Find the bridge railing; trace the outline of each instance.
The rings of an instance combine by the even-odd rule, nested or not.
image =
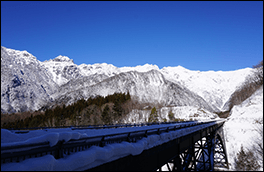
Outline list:
[[[184,122],[179,125],[164,127],[158,127],[150,129],[144,129],[135,131],[118,133],[112,134],[100,135],[92,137],[87,137],[79,139],[72,139],[67,142],[62,141],[58,141],[56,145],[50,148],[49,142],[30,144],[15,146],[11,146],[1,147],[1,164],[14,161],[19,162],[26,159],[34,157],[38,157],[49,154],[53,155],[57,159],[72,154],[72,153],[85,150],[92,146],[99,146],[103,147],[107,144],[115,143],[119,143],[123,141],[134,142],[150,135],[156,134],[160,134],[162,133],[194,126],[210,123],[216,121],[210,121],[206,122],[188,123]],[[81,127],[77,129],[82,129]]]
[[[63,126],[47,127],[35,127],[17,128],[6,128],[6,129],[11,131],[15,131],[16,133],[24,133],[29,132],[26,130],[41,130],[52,129],[67,128],[71,128],[72,130],[89,129],[98,129],[115,128],[132,127],[137,127],[153,125],[170,124],[181,123],[196,122],[194,121],[173,121],[169,122],[154,122],[150,123],[146,122],[142,123],[126,124],[127,123],[112,124],[106,125],[102,124],[94,125],[80,125],[76,126],[76,125],[67,126]],[[16,131],[14,130],[19,130],[21,131]]]

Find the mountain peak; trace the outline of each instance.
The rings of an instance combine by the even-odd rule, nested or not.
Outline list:
[[[69,57],[60,55],[59,56],[53,59],[52,61],[61,62],[70,62],[74,63],[72,58],[71,60]]]
[[[141,72],[145,72],[155,69],[153,70],[158,70],[159,72],[159,67],[156,65],[154,65],[146,63],[147,64],[142,65],[138,65],[134,67],[123,67],[119,68],[121,71],[122,72],[134,71]]]
[[[185,67],[179,65],[177,66],[170,66],[164,67],[160,70],[163,71],[167,71],[165,70],[174,71],[190,71],[190,70],[185,68]]]
[[[24,61],[27,65],[28,64],[32,62],[36,62],[37,60],[37,58],[27,51],[26,50],[20,51],[21,50],[16,50],[8,48],[1,46],[1,59],[2,61],[2,53],[6,54],[7,56],[3,56],[3,57],[7,57],[8,56],[13,58],[11,61],[23,61],[24,64]]]

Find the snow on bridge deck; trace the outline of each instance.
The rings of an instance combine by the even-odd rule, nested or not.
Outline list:
[[[41,157],[26,159],[24,161],[18,162],[5,163],[1,164],[1,171],[12,170],[16,171],[27,170],[42,170],[49,171],[60,170],[64,171],[73,170],[83,170],[91,168],[104,163],[109,162],[130,155],[138,155],[144,150],[148,149],[179,137],[212,125],[214,125],[211,123],[194,126],[191,129],[185,128],[159,134],[150,135],[141,139],[136,142],[128,142],[124,141],[120,143],[107,144],[105,147],[96,146],[92,146],[88,149],[68,155],[63,158],[55,159],[53,155],[45,155]],[[63,140],[67,142],[73,139],[77,139],[114,134],[122,132],[130,132],[144,130],[157,129],[163,127],[171,127],[181,125],[181,123],[174,123],[172,124],[164,124],[147,126],[137,127],[118,128],[102,129],[78,129],[72,130],[71,128],[38,130],[30,131],[28,133],[20,134],[16,134],[15,131],[10,131],[5,129],[1,129],[1,147],[21,145],[35,143],[40,143],[48,141],[51,147],[57,144],[57,142]],[[196,122],[188,122],[189,124]]]

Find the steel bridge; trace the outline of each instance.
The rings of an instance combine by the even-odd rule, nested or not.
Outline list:
[[[67,142],[59,141],[55,146],[50,147],[48,142],[46,142],[35,144],[30,144],[17,146],[1,147],[1,164],[12,162],[19,162],[29,158],[32,158],[49,154],[53,155],[57,159],[62,158],[75,152],[86,150],[95,145],[98,146],[103,147],[108,144],[125,142],[135,143],[145,137],[145,138],[154,135],[161,135],[164,133],[177,132],[182,132],[178,136],[166,142],[148,149],[144,150],[138,155],[130,155],[86,169],[86,171],[153,171],[161,171],[163,166],[165,165],[169,171],[212,171],[217,168],[228,168],[228,162],[224,139],[223,126],[226,120],[214,120],[216,121],[198,122],[176,122],[154,123],[130,124],[117,125],[99,126],[79,126],[71,127],[72,130],[91,129],[113,128],[136,127],[163,124],[158,127],[127,132],[89,137],[76,140],[73,139]],[[17,133],[25,133],[29,132],[29,129],[25,130],[21,129],[14,132]],[[166,124],[172,124],[174,123],[178,125],[163,125]],[[36,129],[44,129],[42,128],[33,128]]]

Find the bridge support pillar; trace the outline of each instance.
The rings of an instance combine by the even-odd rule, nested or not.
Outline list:
[[[180,157],[180,155],[177,155],[175,159],[174,160],[174,169],[172,170],[181,171],[182,171],[182,166],[181,161],[182,161]],[[176,166],[176,170],[175,168]]]
[[[227,157],[225,146],[220,136],[218,134],[215,139],[215,143],[214,156],[213,154],[214,158],[214,165],[215,167],[226,168],[228,169],[229,167]]]
[[[199,170],[208,171],[213,171],[215,165],[218,166],[227,167],[227,163],[226,155],[224,151],[223,145],[218,135],[217,138],[214,132],[213,132],[204,137],[196,142],[190,147],[183,152],[178,155],[172,160],[174,168],[171,170],[182,171],[195,171]]]

